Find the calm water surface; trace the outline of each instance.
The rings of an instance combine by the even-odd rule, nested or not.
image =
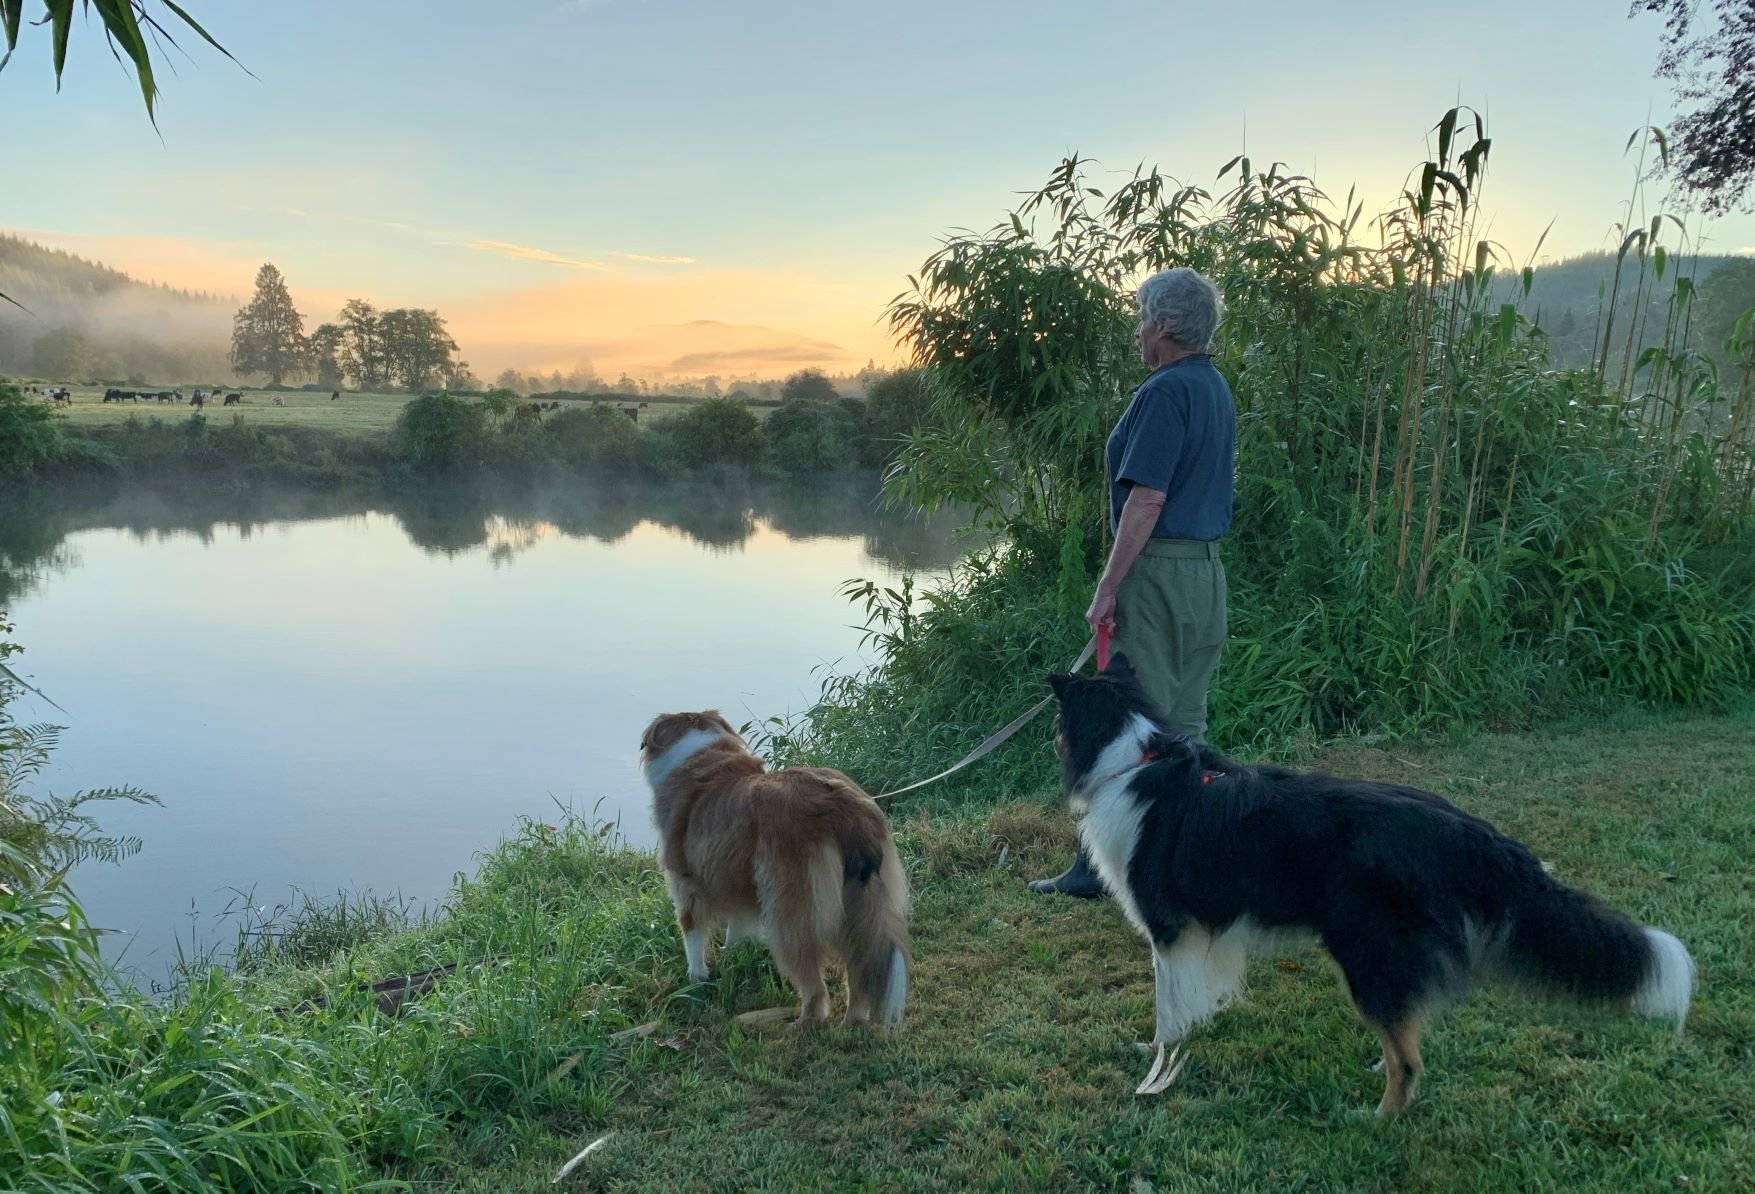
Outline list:
[[[218,914],[246,891],[260,907],[285,901],[294,888],[316,895],[363,887],[430,900],[525,816],[554,821],[558,805],[616,821],[631,842],[651,841],[648,801],[635,761],[639,732],[657,711],[718,706],[736,723],[808,707],[827,673],[865,667],[858,613],[836,591],[846,579],[942,570],[958,554],[945,531],[877,516],[868,494],[766,496],[745,491],[695,490],[621,498],[562,493],[539,499],[390,502],[257,498],[173,502],[145,495],[82,511],[16,510],[0,520],[0,608],[11,608],[25,672],[67,711],[25,698],[18,719],[63,721],[69,727],[43,786],[57,792],[132,783],[162,798],[163,808],[116,805],[100,811],[105,829],[142,836],[145,850],[119,867],[83,867],[75,884],[123,962],[150,976],[183,946],[225,938]]]

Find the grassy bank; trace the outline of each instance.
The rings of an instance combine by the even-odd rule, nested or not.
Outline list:
[[[328,392],[272,391],[239,388],[243,403],[231,408],[222,407],[217,400],[208,407],[209,416],[242,413],[253,423],[269,430],[299,429],[338,435],[361,436],[390,433],[412,394],[348,392],[333,402]],[[104,388],[69,387],[73,405],[61,409],[70,431],[119,426],[132,417],[186,418],[189,406],[151,402],[103,403]],[[640,416],[646,420],[661,419],[684,409],[692,400],[659,396],[632,398],[605,397],[613,405],[649,404]],[[186,399],[194,388],[180,387]]]
[[[1131,1097],[1145,1062],[1132,1045],[1150,1032],[1151,976],[1145,951],[1114,907],[1029,897],[1021,881],[1062,861],[1072,836],[1044,799],[939,818],[897,809],[902,847],[916,892],[917,988],[900,1036],[745,1030],[732,1017],[788,998],[764,953],[750,948],[721,957],[713,982],[691,987],[651,857],[617,852],[582,826],[531,827],[487,856],[436,924],[344,945],[354,932],[316,914],[238,979],[200,978],[167,1010],[88,1017],[83,1045],[41,1089],[60,1091],[62,1114],[91,1116],[72,1137],[85,1157],[147,1173],[179,1155],[214,1188],[292,1189],[299,1174],[334,1189],[386,1178],[426,1190],[536,1191],[587,1142],[611,1135],[568,1181],[578,1189],[1039,1189],[1277,1190],[1736,1189],[1755,1146],[1755,946],[1747,931],[1755,901],[1746,863],[1755,844],[1755,707],[1715,716],[1635,717],[1533,733],[1483,736],[1460,748],[1337,748],[1318,760],[1336,770],[1422,783],[1525,839],[1564,876],[1683,937],[1701,965],[1701,993],[1682,1039],[1651,1025],[1486,994],[1428,1032],[1428,1081],[1416,1109],[1396,1124],[1363,1115],[1379,1095],[1375,1041],[1350,1012],[1331,965],[1317,952],[1251,967],[1252,998],[1193,1037],[1194,1059],[1178,1087],[1156,1102]],[[455,964],[457,973],[392,1020],[354,982]],[[83,1189],[92,1185],[24,1174],[0,1161],[0,1186]],[[318,995],[327,1008],[280,1018],[268,1011]],[[615,1032],[656,1019],[649,1038],[617,1040]]]
[[[916,425],[923,394],[918,374],[896,374],[874,382],[866,399],[842,398],[820,374],[801,374],[788,381],[784,400],[698,399],[566,393],[526,399],[507,390],[478,395],[404,395],[242,391],[240,404],[197,411],[174,403],[105,403],[97,389],[74,390],[71,406],[50,406],[49,400],[0,379],[0,491],[100,482],[331,485],[366,482],[597,480],[615,482],[745,477],[811,479],[862,472],[874,476],[895,453],[899,436]]]

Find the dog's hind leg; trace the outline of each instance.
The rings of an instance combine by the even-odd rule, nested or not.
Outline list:
[[[1423,1070],[1423,1062],[1420,1054],[1418,1022],[1411,1016],[1392,1024],[1371,1023],[1381,1039],[1384,1055],[1385,1092],[1376,1111],[1379,1116],[1398,1115],[1413,1102]]]
[[[871,999],[861,988],[850,967],[847,980],[848,998],[847,1009],[841,1022],[843,1028],[869,1023],[871,1019],[872,1007]]]
[[[797,1026],[803,1027],[828,1021],[829,997],[822,969],[823,958],[819,944],[805,934],[783,932],[773,951],[777,966],[798,993],[800,999]]]
[[[843,918],[839,852],[827,849],[801,866],[758,870],[757,883],[770,948],[778,968],[799,994],[799,1026],[824,1022],[828,1019],[829,999],[823,969],[831,943],[839,936]]]
[[[1385,1091],[1376,1112],[1381,1116],[1397,1115],[1412,1103],[1424,1068],[1419,1049],[1419,1017],[1431,984],[1429,955],[1397,944],[1396,934],[1359,916],[1346,921],[1348,931],[1327,933],[1324,942],[1341,970],[1349,994],[1365,1022],[1378,1034],[1383,1048]]]

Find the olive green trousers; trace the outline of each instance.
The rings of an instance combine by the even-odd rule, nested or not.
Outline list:
[[[1146,693],[1167,720],[1168,728],[1202,742],[1207,728],[1207,695],[1227,637],[1227,581],[1217,542],[1152,539],[1130,569],[1117,594],[1112,652],[1127,655]]]

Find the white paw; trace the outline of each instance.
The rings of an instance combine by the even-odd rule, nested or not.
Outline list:
[[[691,968],[688,973],[691,981],[697,983],[703,983],[708,981],[710,977],[708,970],[704,968],[698,970]]]
[[[1135,1094],[1142,1096],[1154,1096],[1160,1094],[1176,1081],[1185,1066],[1188,1056],[1179,1044],[1167,1054],[1164,1045],[1155,1046],[1154,1062],[1146,1077],[1136,1089]]]

